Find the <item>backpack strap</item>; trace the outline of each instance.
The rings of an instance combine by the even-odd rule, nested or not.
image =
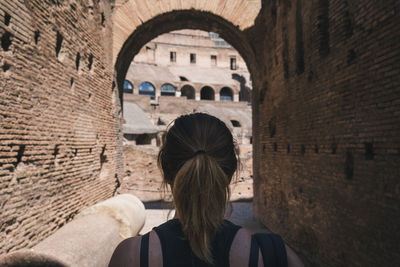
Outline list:
[[[259,247],[256,239],[254,235],[252,235],[251,240],[250,256],[249,261],[249,267],[257,267],[258,265],[259,251]]]
[[[262,255],[264,264],[264,266],[273,267],[286,267],[288,266],[286,250],[285,245],[282,239],[279,235],[275,234],[265,234],[259,233],[253,235],[257,241],[258,244],[261,250]]]
[[[140,258],[140,267],[148,267],[149,265],[149,233],[143,235],[141,239]]]

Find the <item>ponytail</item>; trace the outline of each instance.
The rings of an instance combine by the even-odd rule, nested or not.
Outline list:
[[[227,176],[214,159],[206,154],[201,153],[186,161],[182,167],[178,171],[174,180],[172,193],[173,193],[175,207],[179,219],[182,225],[183,232],[191,247],[194,254],[199,258],[209,263],[213,263],[211,248],[211,243],[217,231],[223,220],[226,204],[229,199],[230,194],[229,185],[229,180]]]
[[[193,113],[195,114],[184,115],[176,119],[173,126],[168,130],[163,144],[158,155],[158,163],[164,178],[163,183],[170,185],[178,218],[181,223],[183,232],[195,256],[208,263],[213,263],[213,255],[211,249],[211,245],[218,229],[223,221],[226,205],[230,196],[229,184],[237,167],[237,159],[232,134],[222,121],[212,116],[202,113]]]

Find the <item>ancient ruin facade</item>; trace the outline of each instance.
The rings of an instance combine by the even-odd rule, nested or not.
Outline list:
[[[124,83],[124,93],[141,94],[150,94],[154,100],[161,96],[168,96],[185,97],[189,99],[202,100],[229,101],[246,101],[251,102],[251,81],[246,65],[240,54],[216,33],[193,30],[181,30],[163,34],[143,46],[132,62],[127,73]]]
[[[159,96],[156,101],[152,100],[148,95],[134,95],[124,93],[124,109],[123,113],[124,119],[124,135],[126,139],[132,139],[132,134],[137,135],[143,134],[150,138],[146,143],[138,142],[142,144],[150,144],[156,130],[159,134],[165,133],[168,127],[177,117],[194,112],[205,112],[217,117],[225,123],[232,132],[236,140],[238,145],[247,144],[251,144],[252,134],[252,111],[247,102],[219,101],[198,100],[188,99],[185,97]],[[156,143],[159,147],[161,143],[160,134]]]
[[[249,0],[187,1],[165,0],[155,1],[115,0],[112,8],[107,1],[63,1],[14,0],[0,2],[1,69],[0,114],[1,161],[0,166],[1,244],[2,253],[34,244],[69,220],[77,210],[112,195],[118,185],[121,157],[122,124],[120,108],[125,77],[132,59],[147,42],[164,33],[185,28],[216,32],[237,49],[245,61],[252,77],[253,97],[254,205],[257,217],[270,229],[282,235],[286,242],[308,258],[311,266],[397,266],[400,261],[398,247],[400,188],[399,180],[400,146],[399,15],[400,3],[396,1],[332,1],[328,0],[264,1]],[[115,75],[115,87],[111,83]]]

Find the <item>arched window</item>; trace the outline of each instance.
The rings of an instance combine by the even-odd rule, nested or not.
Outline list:
[[[215,93],[213,89],[214,88],[208,87],[210,86],[206,86],[201,89],[200,96],[201,100],[214,100],[215,98]]]
[[[220,101],[233,101],[233,93],[231,88],[227,87],[223,87],[220,91]]]
[[[150,82],[144,81],[146,82],[142,82],[139,86],[139,94],[142,95],[150,95],[151,97],[151,99],[155,99],[155,88]]]
[[[187,99],[195,99],[195,90],[192,86],[188,85],[186,85],[181,88],[181,97],[187,97]]]
[[[128,93],[132,94],[133,92],[134,87],[132,83],[130,82],[131,81],[125,80],[123,86],[123,91],[124,93]]]
[[[175,87],[172,85],[168,83],[166,83],[161,86],[161,96],[175,96],[176,87]]]

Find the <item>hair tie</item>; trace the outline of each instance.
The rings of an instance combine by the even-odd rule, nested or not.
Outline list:
[[[196,151],[195,151],[192,157],[194,157],[200,154],[206,154],[206,151],[201,149]]]

